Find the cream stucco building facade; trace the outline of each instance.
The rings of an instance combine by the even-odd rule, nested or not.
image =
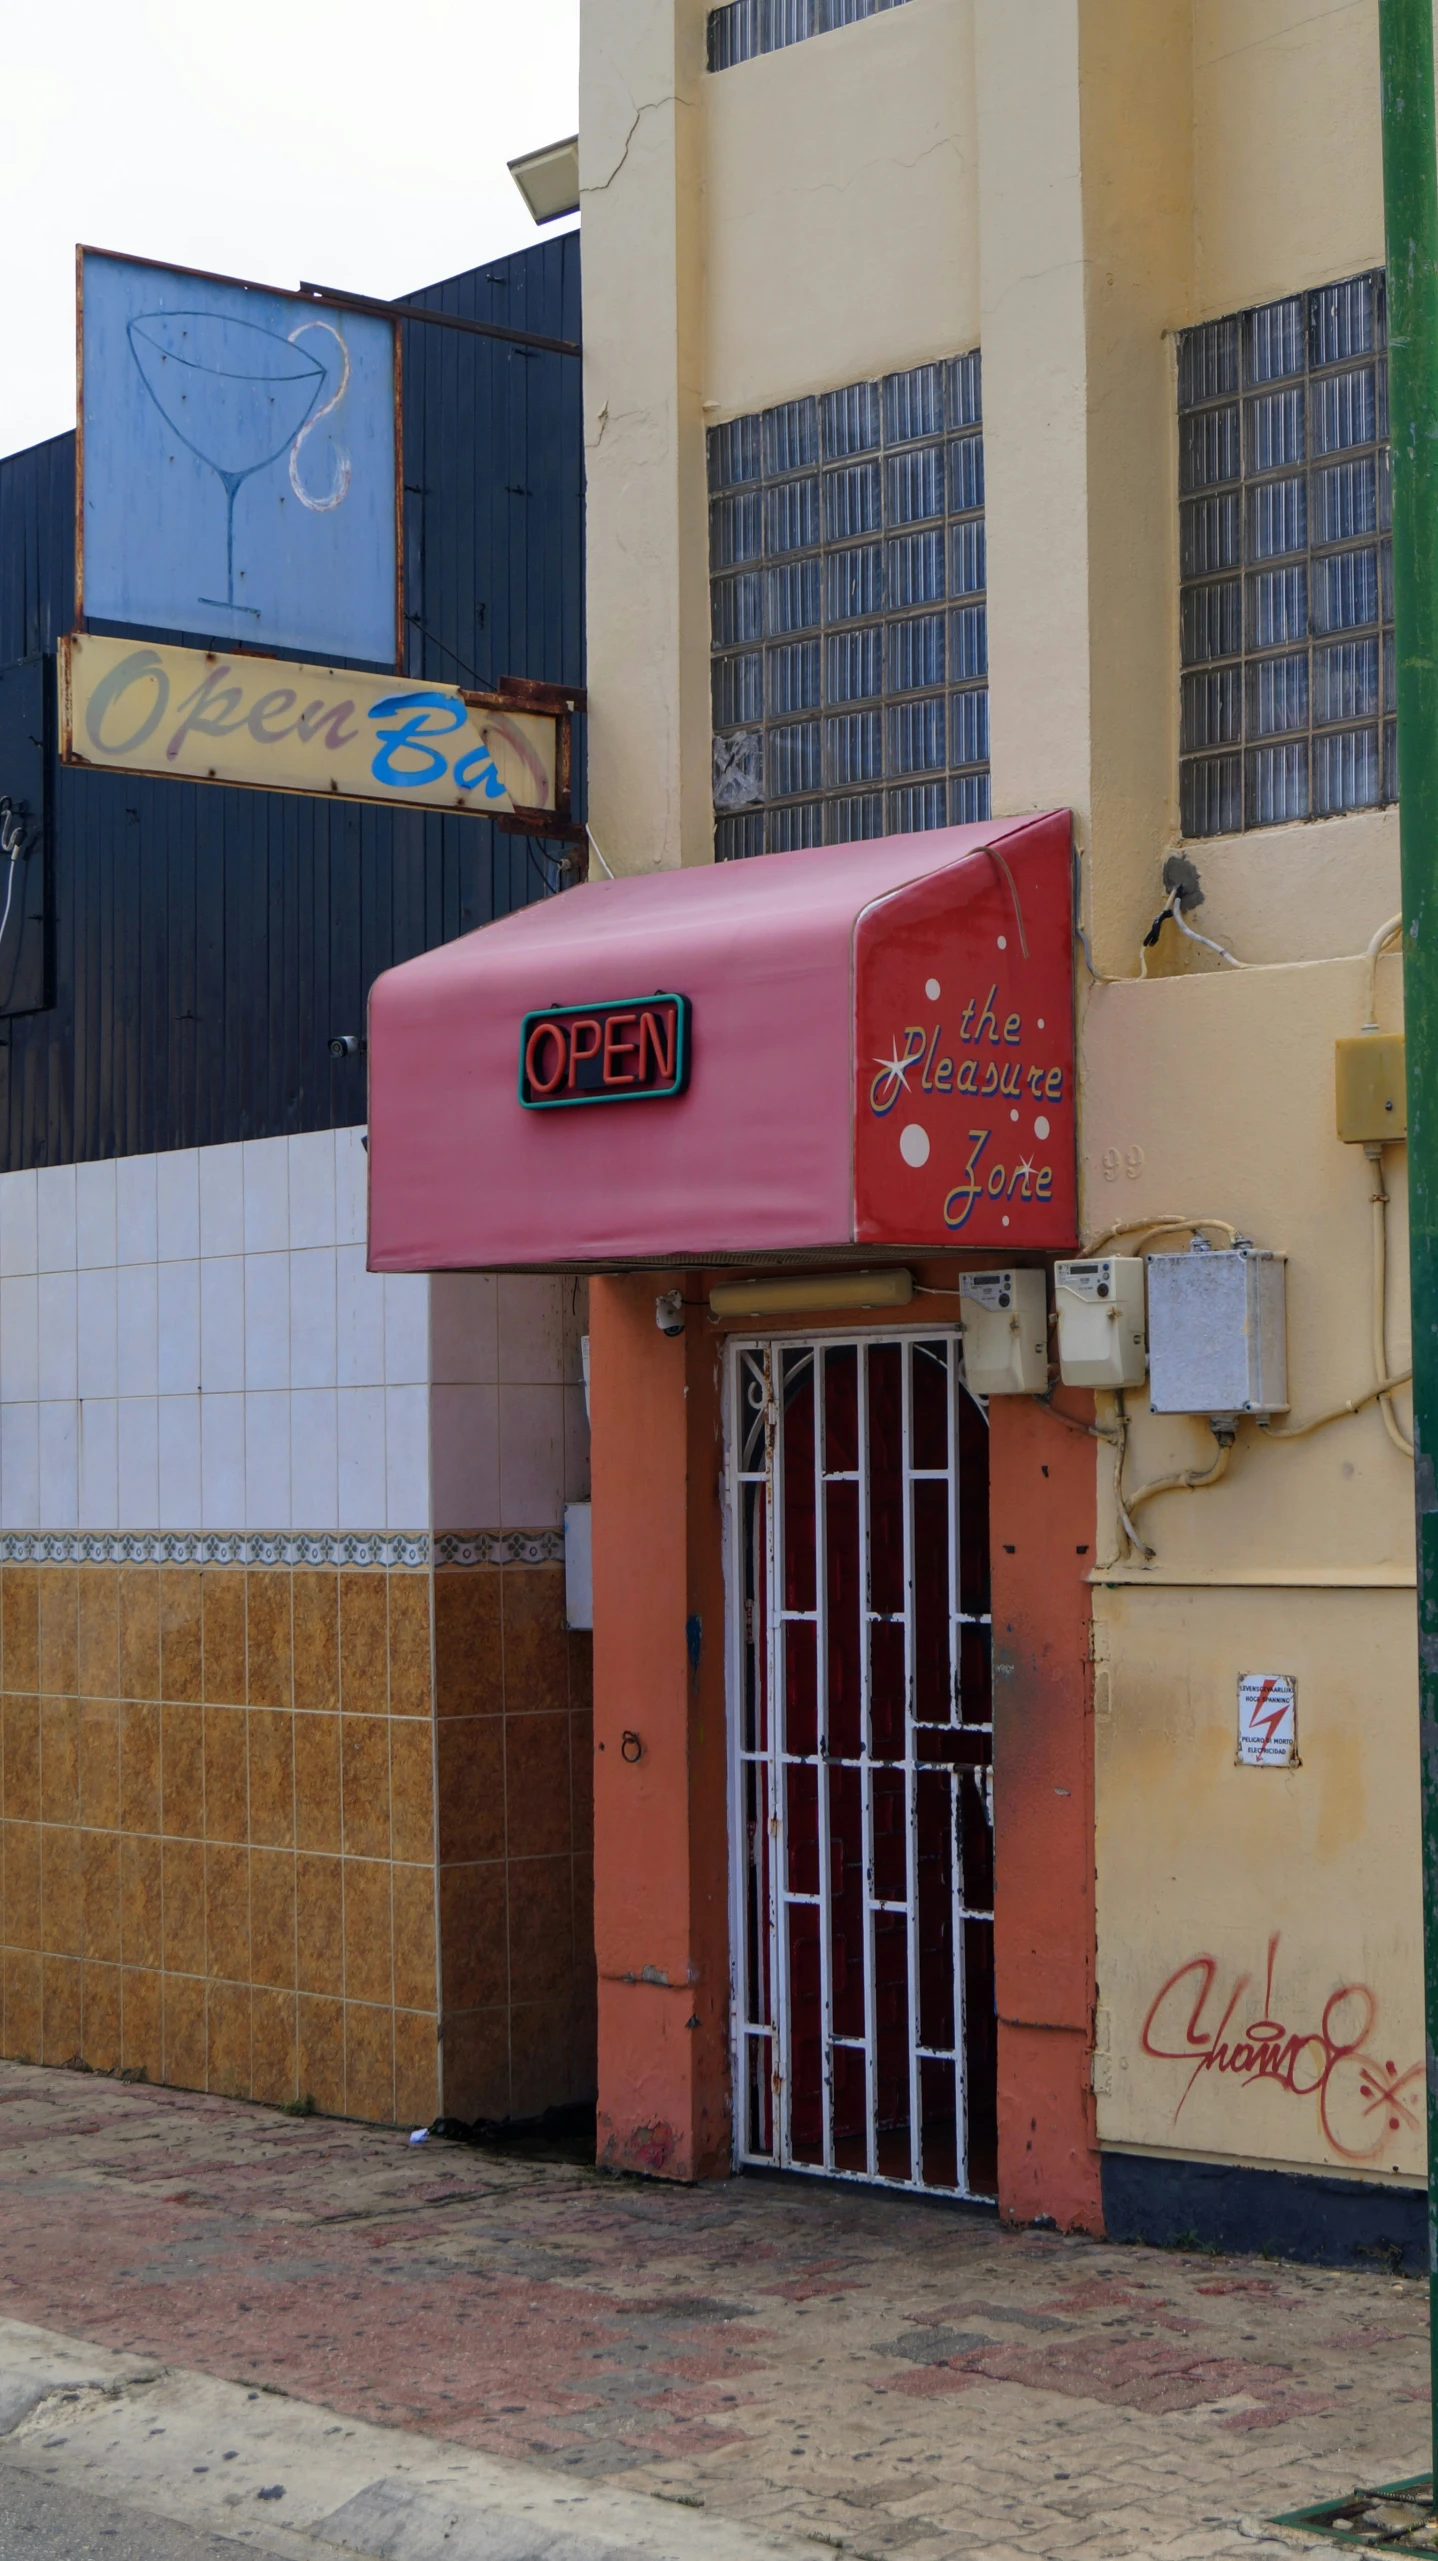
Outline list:
[[[1028,2191],[1029,2207],[1124,2228],[1196,2228],[1194,2165],[1230,2174],[1221,2228],[1258,2238],[1278,2192],[1252,2172],[1413,2191],[1424,2175],[1411,1463],[1375,1403],[1284,1447],[1277,1435],[1364,1394],[1374,1383],[1372,1160],[1334,1135],[1334,1043],[1366,1019],[1365,947],[1399,904],[1395,806],[1182,838],[1179,334],[1383,266],[1376,0],[911,0],[710,70],[703,0],[583,0],[581,156],[585,299],[591,828],[614,872],[710,863],[716,842],[706,437],[754,414],[981,350],[987,579],[988,771],[993,815],[1069,808],[1077,859],[1081,1239],[1171,1221],[1217,1221],[1287,1256],[1290,1414],[1271,1434],[1243,1423],[1221,1482],[1166,1494],[1140,1516],[1149,1559],[1122,1535],[1112,1439],[1092,1443],[1088,1663],[1073,1666],[1091,1806],[1092,1924],[1078,1899],[1073,1933],[1095,1933],[1086,2019],[1067,2024],[1083,2089],[1058,2148],[1097,2148],[1099,2182]],[[1280,1770],[1235,1765],[1236,1683],[1253,1670],[1296,1678],[1300,1760]],[[1151,1415],[1142,1390],[1130,1399],[1125,1487],[1212,1463],[1202,1420]],[[1403,1151],[1386,1149],[1388,1375],[1408,1367]],[[1194,921],[1242,967],[1166,928],[1144,949],[1180,848],[1196,863],[1205,900]],[[1377,962],[1377,1020],[1401,1025],[1401,962]]]

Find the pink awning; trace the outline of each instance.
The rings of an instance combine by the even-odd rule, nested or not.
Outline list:
[[[1075,1241],[1070,822],[1066,812],[591,884],[522,911],[382,975],[370,998],[370,1268],[381,1270],[615,1267],[880,1248],[1055,1249]]]

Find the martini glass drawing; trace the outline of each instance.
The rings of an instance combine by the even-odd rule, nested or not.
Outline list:
[[[126,323],[130,347],[147,392],[182,443],[217,472],[226,493],[226,598],[201,597],[198,601],[260,616],[258,609],[236,604],[234,590],[234,511],[237,492],[246,479],[276,461],[292,444],[318,399],[325,381],[325,364],[287,338],[260,325],[215,312],[179,311],[144,314]]]

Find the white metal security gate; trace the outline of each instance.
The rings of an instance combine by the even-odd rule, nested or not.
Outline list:
[[[737,2154],[740,2160],[962,2195],[992,2197],[996,2187],[996,2046],[993,1965],[993,1823],[986,1417],[962,1385],[957,1335],[872,1335],[859,1340],[785,1338],[731,1345],[728,1381],[731,1812]]]

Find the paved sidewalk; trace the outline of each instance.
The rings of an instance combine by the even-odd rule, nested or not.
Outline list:
[[[1425,2289],[1413,2280],[1115,2247],[1048,2234],[1000,2232],[987,2216],[798,2180],[743,2179],[689,2191],[432,2143],[412,2150],[400,2134],[83,2076],[0,2065],[0,2314],[49,2329],[593,2483],[690,2503],[734,2525],[879,2556],[1217,2561],[1260,2550],[1257,2519],[1425,2465],[1427,2436]]]
[[[799,2545],[690,2506],[477,2452],[428,2435],[336,2416],[325,2406],[108,2350],[0,2316],[0,2553],[13,2554],[5,2531],[15,2516],[77,2522],[98,2550],[117,2543],[138,2561],[239,2561],[242,2551],[301,2560],[344,2553],[376,2561],[795,2561]]]

